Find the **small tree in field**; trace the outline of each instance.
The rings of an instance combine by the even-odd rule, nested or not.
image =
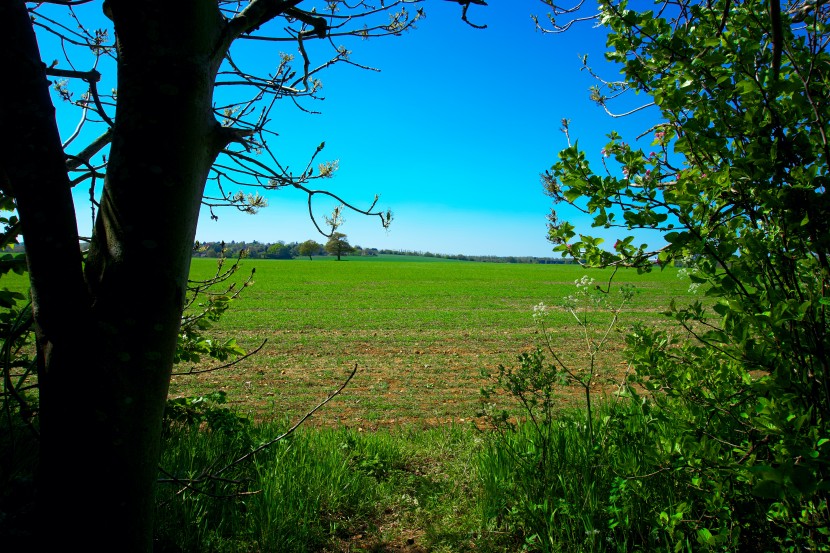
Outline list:
[[[337,260],[340,261],[342,255],[348,255],[353,252],[353,248],[349,243],[345,234],[337,232],[334,232],[329,239],[325,246],[325,249],[329,254],[337,256]]]
[[[313,240],[307,240],[299,245],[298,251],[300,256],[308,256],[310,261],[312,260],[312,256],[319,253],[323,249],[322,245]]]
[[[281,242],[278,242],[268,247],[267,252],[269,258],[276,259],[292,259],[291,247]]]
[[[550,214],[550,238],[560,253],[592,266],[628,266],[647,271],[681,262],[705,295],[687,303],[675,302],[667,309],[680,334],[641,327],[628,336],[628,355],[642,383],[684,437],[667,451],[665,464],[692,500],[677,507],[677,519],[703,547],[727,550],[827,550],[830,521],[830,259],[830,202],[828,195],[830,148],[827,131],[830,120],[830,7],[819,2],[669,0],[656,3],[657,11],[636,11],[625,2],[600,0],[597,18],[608,30],[609,58],[622,66],[623,82],[599,82],[592,95],[605,109],[619,92],[630,89],[648,96],[661,119],[644,133],[651,145],[639,149],[611,132],[599,166],[589,163],[587,154],[571,143],[543,179],[547,192],[559,203],[567,203],[592,217],[594,228],[617,229],[621,236],[611,249],[604,249],[600,238],[578,233],[572,224]],[[625,234],[633,229],[656,232],[666,244],[653,249]],[[554,19],[566,12],[555,8],[552,19],[556,31],[568,28]]]

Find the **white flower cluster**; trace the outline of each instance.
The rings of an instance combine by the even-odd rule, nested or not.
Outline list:
[[[594,285],[595,279],[589,278],[586,274],[579,279],[575,280],[575,284],[578,289],[589,288]]]
[[[682,268],[677,271],[677,278],[689,278],[693,272],[686,268]],[[688,293],[692,294],[696,294],[699,287],[700,287],[700,283],[692,282],[689,286]]]
[[[546,317],[548,308],[543,302],[541,302],[533,307],[533,317],[534,321],[539,321]]]

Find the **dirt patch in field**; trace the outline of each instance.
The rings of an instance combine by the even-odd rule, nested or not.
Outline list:
[[[480,389],[493,381],[483,373],[496,374],[499,364],[515,368],[519,353],[532,351],[538,338],[533,327],[510,332],[471,331],[455,332],[385,332],[331,331],[274,332],[266,336],[252,332],[234,335],[249,348],[258,345],[265,336],[269,340],[258,354],[230,368],[196,375],[174,377],[171,386],[171,397],[198,395],[216,390],[224,390],[232,406],[257,420],[296,420],[338,389],[356,365],[357,373],[346,388],[307,422],[312,425],[343,426],[364,430],[407,425],[430,426],[453,424],[472,424],[482,407]],[[624,376],[625,366],[620,364],[621,342],[609,344],[599,366],[617,380]],[[581,343],[569,336],[558,344],[559,353],[577,368],[587,362],[578,356]],[[561,390],[563,405],[582,402],[583,390],[572,386]],[[506,406],[511,400],[501,398]]]

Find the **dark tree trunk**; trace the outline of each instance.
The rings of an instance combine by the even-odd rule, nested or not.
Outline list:
[[[29,261],[39,358],[41,446],[39,512],[42,539],[90,551],[152,551],[153,486],[156,479],[161,427],[203,187],[212,162],[224,144],[221,130],[211,112],[214,77],[221,57],[222,20],[214,0],[147,1],[110,0],[119,45],[118,104],[106,180],[91,247],[82,273],[73,205],[52,103],[32,28],[22,0],[0,1],[0,47],[4,71],[12,77],[2,94],[2,170],[16,197]]]
[[[87,459],[82,436],[91,417],[94,395],[90,389],[95,379],[93,363],[82,361],[84,351],[94,351],[89,332],[89,301],[83,280],[81,258],[72,197],[49,89],[29,16],[22,1],[0,2],[0,64],[12,84],[0,87],[0,163],[7,192],[15,197],[26,245],[38,352],[38,379],[40,386],[40,430],[42,459],[38,481],[40,506],[49,505],[53,492],[72,482],[76,487],[64,498],[74,498],[75,504],[59,517],[40,509],[38,522],[45,528],[40,536],[61,535],[70,530],[69,520],[79,509],[81,483],[91,479],[91,472],[76,473]],[[67,507],[67,499],[61,499],[54,511]]]

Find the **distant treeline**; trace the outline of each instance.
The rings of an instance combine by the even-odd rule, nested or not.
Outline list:
[[[247,257],[254,259],[290,259],[309,256],[306,252],[300,254],[300,248],[305,243],[278,241],[274,243],[248,242],[213,242],[197,243],[193,256],[214,258],[219,257],[224,248],[224,255],[229,258],[238,256],[240,251],[247,250]],[[573,263],[571,259],[525,256],[485,256],[454,254],[443,254],[419,251],[366,248],[359,246],[352,246],[353,252],[349,255],[358,256],[397,255],[454,260],[500,263],[559,264],[566,264]],[[310,254],[316,256],[323,256],[330,255],[322,244],[317,244],[317,248]]]
[[[213,242],[195,243],[194,257],[218,258],[224,247],[225,257],[236,258],[242,250],[247,250],[247,257],[253,259],[291,259],[303,257],[307,257],[309,253],[300,253],[300,249],[304,243],[278,241],[274,243],[248,242]],[[483,256],[456,254],[443,254],[419,251],[366,248],[359,246],[352,246],[353,252],[347,255],[358,256],[397,255],[454,260],[499,263],[554,264],[570,264],[575,262],[571,259],[527,256]],[[313,243],[317,245],[310,255],[315,256],[326,256],[330,255],[323,244]],[[13,248],[14,252],[22,253],[26,250],[22,244],[16,244]],[[311,239],[305,243],[312,243]]]
[[[224,257],[235,258],[245,249],[247,257],[253,259],[291,259],[299,257],[318,256],[325,256],[329,255],[324,245],[311,241],[304,243],[293,242],[287,243],[280,241],[273,243],[262,243],[257,241],[249,242],[240,242],[232,241],[228,242],[212,242],[196,243],[194,247],[194,257],[201,257],[216,258],[221,256],[224,249]],[[354,251],[353,255],[377,255],[377,250],[364,249],[359,246],[352,246]],[[300,251],[302,245],[308,243],[314,246],[308,253]]]
[[[382,250],[376,250],[378,254],[391,255],[403,255],[466,261],[501,263],[518,263],[541,264],[570,264],[575,262],[571,259],[525,256],[496,256],[488,255],[484,256],[457,254],[439,254],[430,252],[399,250],[380,249]]]

